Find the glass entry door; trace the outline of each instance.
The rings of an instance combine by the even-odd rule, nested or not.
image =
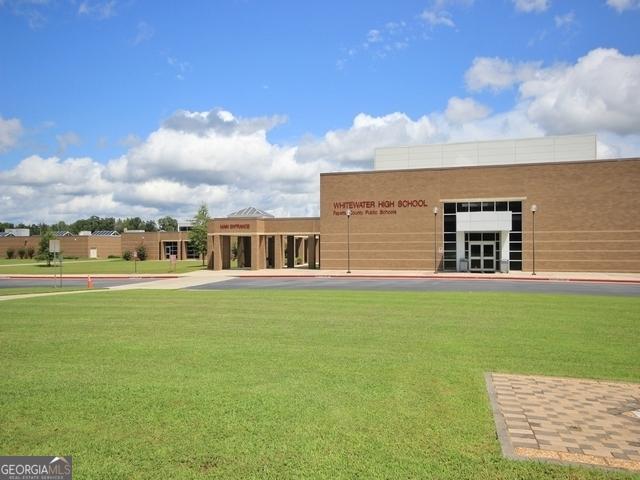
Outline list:
[[[477,242],[469,242],[469,270],[473,272],[480,272],[484,273],[495,272],[495,242],[485,242],[479,241]]]

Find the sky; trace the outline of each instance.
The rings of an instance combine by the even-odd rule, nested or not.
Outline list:
[[[251,205],[285,217],[319,214],[319,173],[372,168],[375,148],[386,146],[501,139],[568,134],[597,133],[599,158],[640,157],[640,0],[454,0],[336,1],[308,2],[277,0],[146,1],[142,0],[0,0],[0,222],[68,222],[91,215],[156,219],[169,214],[181,220],[192,218],[201,202],[217,217]]]

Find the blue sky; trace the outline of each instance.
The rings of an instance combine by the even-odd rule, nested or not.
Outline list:
[[[283,215],[317,213],[318,171],[371,167],[374,148],[382,145],[592,132],[599,134],[603,156],[640,155],[640,120],[632,90],[639,91],[640,0],[436,0],[379,2],[314,2],[241,0],[185,2],[126,0],[0,0],[0,182],[6,194],[0,197],[0,220],[72,219],[86,214],[159,216],[166,213],[185,218],[203,200],[220,216],[249,202]],[[249,168],[261,174],[263,187],[243,178]]]

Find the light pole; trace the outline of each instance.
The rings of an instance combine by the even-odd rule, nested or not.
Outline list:
[[[351,209],[347,209],[346,213],[347,217],[347,272],[345,272],[349,274],[351,273],[350,268],[350,217],[352,213]]]
[[[537,210],[537,206],[538,205],[534,204],[531,206],[532,218],[532,235],[533,257],[533,262],[532,275],[536,275],[535,266],[535,214]]]
[[[437,272],[437,220],[438,208],[436,205],[433,209],[434,217],[434,274],[438,273]]]

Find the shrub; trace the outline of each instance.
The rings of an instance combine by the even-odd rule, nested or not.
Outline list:
[[[127,250],[123,252],[122,258],[126,261],[130,261],[132,257],[132,252],[128,250]]]
[[[26,250],[24,247],[20,247],[18,250],[18,255],[20,259],[24,259],[26,256]]]
[[[107,259],[117,259],[122,258],[118,255],[108,255]]]
[[[297,265],[301,265],[303,262],[301,257],[296,257],[296,263]]]
[[[146,260],[147,256],[147,251],[145,246],[143,245],[139,245],[136,250],[137,252],[138,260],[142,261]]]
[[[32,246],[28,246],[26,249],[26,253],[28,258],[31,259],[33,259],[35,254],[35,248]]]
[[[15,255],[15,249],[10,247],[9,249],[8,247],[5,254],[7,259],[13,259]]]

